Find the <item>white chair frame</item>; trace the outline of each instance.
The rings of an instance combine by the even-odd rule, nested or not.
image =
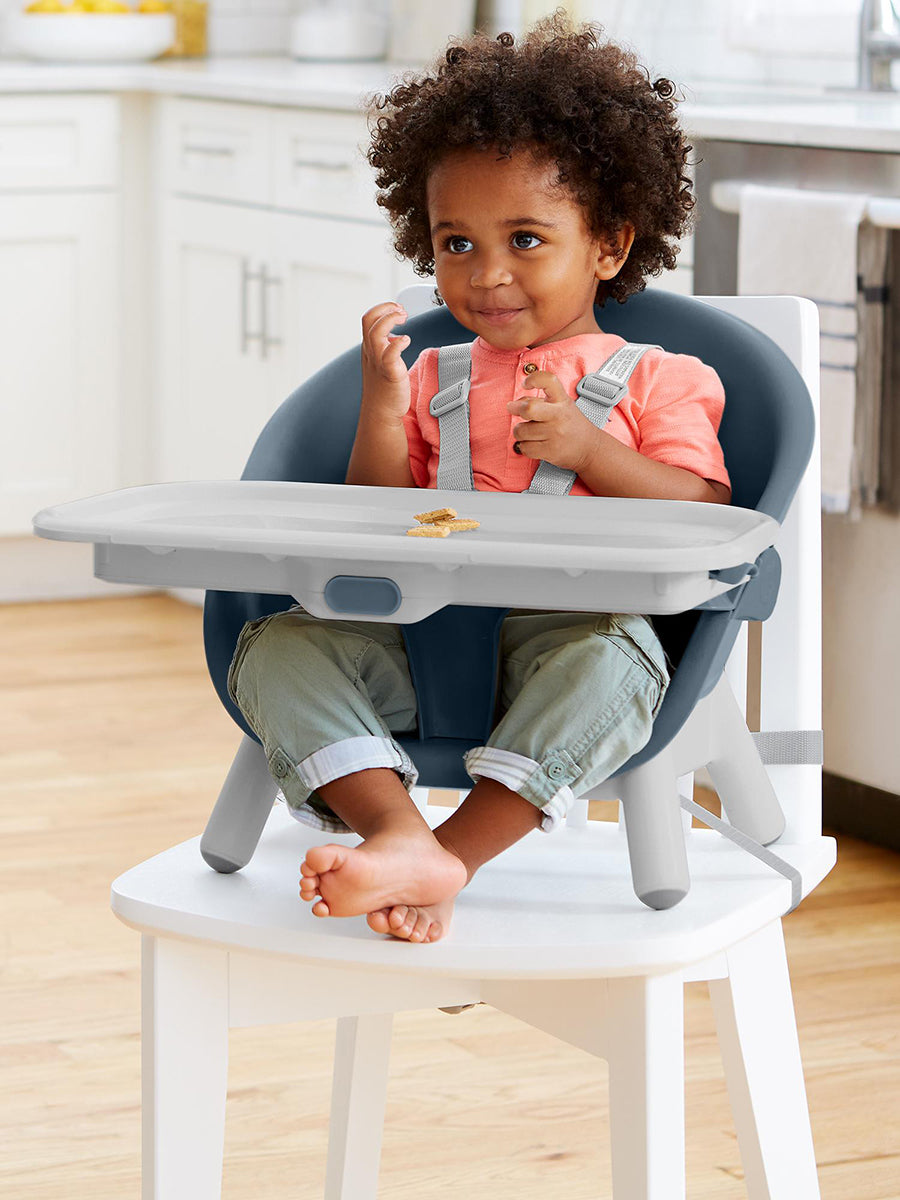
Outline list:
[[[683,1020],[683,984],[703,978],[709,985],[750,1200],[816,1200],[820,1197],[781,921],[791,907],[791,883],[714,832],[685,826],[692,888],[674,909],[652,913],[634,897],[623,825],[586,820],[588,798],[620,798],[635,783],[624,775],[581,798],[561,831],[548,838],[536,831],[482,869],[460,897],[450,936],[434,945],[415,946],[369,931],[364,919],[318,919],[297,898],[298,871],[305,847],[329,839],[289,820],[281,805],[272,813],[252,862],[235,875],[217,875],[202,862],[197,837],[128,871],[112,884],[112,906],[118,917],[142,933],[143,1200],[215,1200],[221,1192],[229,1027],[334,1018],[338,1025],[324,1200],[376,1200],[393,1013],[485,1003],[609,1062],[613,1194],[617,1200],[680,1200],[685,1196]],[[814,453],[777,541],[784,571],[775,611],[763,625],[759,723],[767,731],[819,730],[821,722],[820,476],[818,427],[818,327],[815,305],[795,297],[706,298],[771,336],[795,363],[810,388],[817,415]],[[654,782],[692,797],[694,771],[707,765],[727,810],[773,789],[786,815],[786,830],[773,849],[800,872],[805,896],[834,865],[835,842],[821,835],[821,765],[762,765],[746,725],[747,631],[745,623],[718,686],[701,702],[671,746],[642,768],[642,788]],[[230,774],[246,787],[275,788],[256,745],[245,738]],[[410,316],[428,305],[425,286],[401,293]],[[414,796],[433,825],[447,813],[428,807],[424,788]]]

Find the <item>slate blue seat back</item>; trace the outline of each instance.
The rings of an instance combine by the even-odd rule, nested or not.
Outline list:
[[[725,387],[726,405],[719,435],[732,484],[732,503],[784,519],[810,457],[814,438],[814,416],[807,388],[793,364],[772,341],[744,322],[692,298],[649,289],[620,304],[595,310],[599,326],[630,341],[658,343],[671,352],[695,355],[716,369]],[[417,764],[421,786],[471,787],[462,763],[462,752],[485,741],[496,720],[499,627],[508,609],[455,605],[403,629],[418,706],[418,730],[396,737]],[[294,391],[271,417],[253,448],[242,479],[343,483],[354,438],[361,395],[360,346],[356,346],[332,361]],[[655,756],[676,735],[698,700],[715,685],[738,633],[741,619],[763,619],[774,600],[779,574],[777,554],[767,550],[760,578],[731,590],[712,607],[653,619],[660,637],[677,666],[648,744],[620,769],[626,771]],[[204,611],[204,638],[208,666],[218,695],[241,730],[255,737],[226,692],[226,677],[238,635],[245,622],[293,606],[292,596],[208,591]],[[403,356],[409,366],[426,347],[471,340],[474,336],[441,307],[411,319],[405,327],[412,341]],[[514,606],[529,607],[525,595]]]

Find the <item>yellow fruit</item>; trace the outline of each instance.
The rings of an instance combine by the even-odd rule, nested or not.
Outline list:
[[[171,11],[171,5],[170,0],[140,0],[138,11],[142,13],[167,13]]]
[[[33,3],[29,4],[24,11],[28,13],[61,13],[67,11],[60,0],[33,0]]]

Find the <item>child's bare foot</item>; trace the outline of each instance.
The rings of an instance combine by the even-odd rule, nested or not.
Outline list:
[[[301,866],[300,897],[308,902],[321,895],[312,910],[316,916],[345,916],[366,914],[400,905],[419,907],[438,904],[455,896],[467,883],[467,870],[460,858],[442,846],[422,821],[377,832],[356,847],[328,844],[311,848]]]
[[[448,933],[456,898],[455,894],[441,902],[423,906],[396,905],[383,908],[368,914],[367,923],[375,932],[391,934],[395,937],[416,942],[435,942]]]

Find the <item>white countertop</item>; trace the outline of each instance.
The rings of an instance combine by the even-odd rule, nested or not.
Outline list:
[[[61,92],[136,91],[296,107],[359,110],[365,93],[386,91],[393,80],[416,66],[386,62],[362,63],[301,63],[280,55],[171,61],[137,65],[42,64],[21,59],[0,59],[0,94]],[[858,95],[852,92],[722,83],[685,85],[685,99],[679,109],[686,132],[692,138],[793,145],[900,153],[900,93]]]

